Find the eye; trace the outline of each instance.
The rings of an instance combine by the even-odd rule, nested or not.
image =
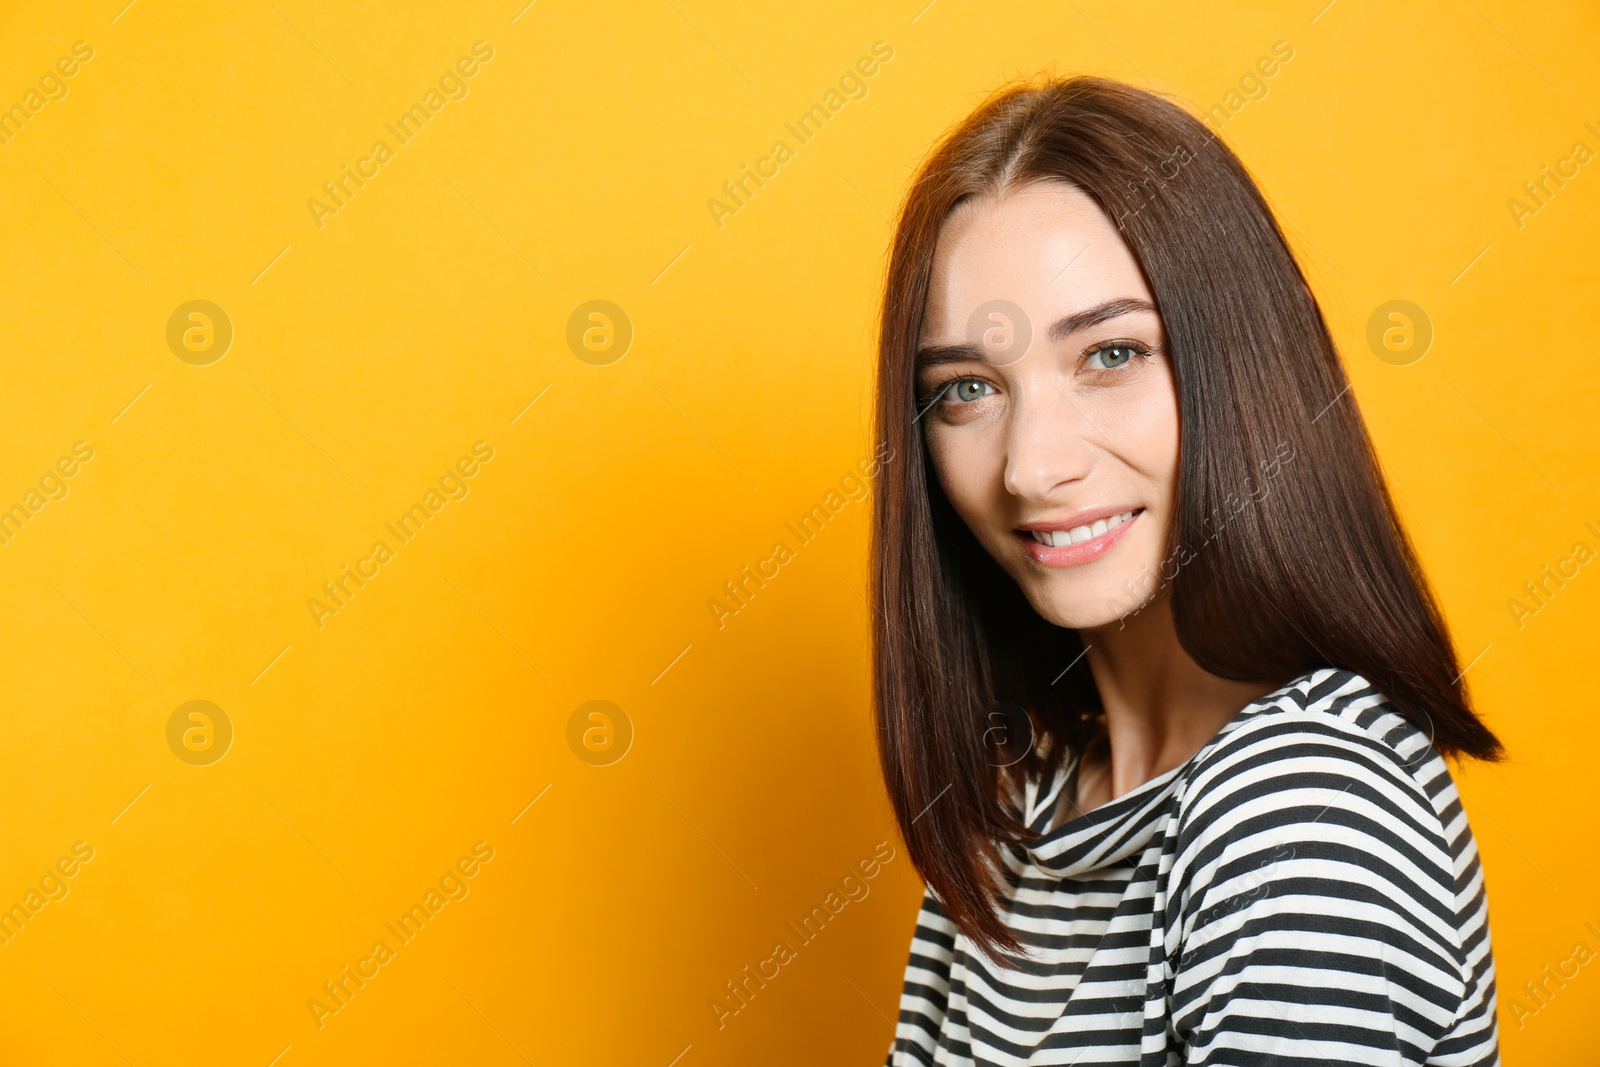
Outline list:
[[[1130,343],[1118,343],[1104,345],[1089,354],[1086,366],[1092,370],[1114,370],[1130,362],[1135,356],[1145,354],[1141,347]]]
[[[959,404],[966,404],[980,399],[989,394],[980,390],[992,390],[993,386],[979,378],[957,378],[949,381],[936,388],[921,402],[925,405],[936,402],[943,401]]]

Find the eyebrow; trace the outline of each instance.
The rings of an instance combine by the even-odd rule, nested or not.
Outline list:
[[[1073,334],[1119,317],[1138,312],[1155,312],[1156,308],[1148,301],[1138,298],[1118,298],[1084,310],[1067,315],[1056,321],[1045,334],[1049,341],[1055,342]],[[953,362],[971,361],[988,362],[983,348],[969,343],[931,345],[918,348],[914,364],[919,368]]]

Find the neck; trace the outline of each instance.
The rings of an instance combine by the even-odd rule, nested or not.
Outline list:
[[[1106,626],[1079,631],[1087,647],[1086,657],[1105,710],[1106,736],[1092,765],[1079,774],[1083,811],[1116,798],[1186,761],[1243,707],[1278,688],[1282,681],[1235,681],[1205,672],[1178,642],[1169,597],[1162,596],[1137,614]]]

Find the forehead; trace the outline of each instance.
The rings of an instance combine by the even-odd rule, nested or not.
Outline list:
[[[1137,263],[1114,223],[1086,193],[1064,182],[1048,181],[1021,186],[996,199],[989,197],[963,202],[946,219],[936,246],[922,340],[925,345],[959,339],[965,332],[968,318],[988,301],[1005,299],[1020,306],[1035,324],[1051,323],[1062,316],[1118,298],[1137,297],[1154,302]]]

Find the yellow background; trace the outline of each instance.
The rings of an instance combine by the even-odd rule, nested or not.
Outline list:
[[[0,153],[0,507],[19,502],[79,439],[95,454],[0,552],[6,743],[0,753],[0,907],[20,900],[77,840],[95,854],[0,952],[0,1062],[24,1064],[606,1064],[879,1063],[887,1047],[919,886],[903,852],[721,1030],[707,1005],[884,839],[896,843],[870,745],[864,501],[852,501],[720,630],[706,604],[868,455],[873,323],[889,224],[914,166],[935,137],[1003,79],[1044,71],[1100,71],[1216,105],[1279,39],[1295,54],[1223,128],[1281,214],[1329,315],[1399,499],[1458,640],[1471,687],[1514,759],[1459,773],[1489,878],[1507,1063],[1592,1062],[1600,1055],[1600,961],[1515,1018],[1509,1003],[1600,927],[1593,757],[1600,739],[1591,673],[1600,591],[1592,563],[1519,627],[1507,603],[1581,539],[1600,550],[1592,332],[1600,163],[1591,162],[1519,229],[1506,202],[1581,140],[1600,150],[1595,13],[1590,4],[1265,2],[1201,14],[1184,5],[905,3],[783,6],[656,0],[611,8],[554,1],[442,4],[110,1],[6,7],[0,18],[0,104],[16,102],[80,39],[95,55]],[[480,840],[496,850],[469,888],[319,1029],[307,1004]],[[480,39],[495,58],[320,229],[306,205]],[[306,605],[479,440],[495,458],[320,629]],[[1368,315],[1390,299],[1414,300],[1434,322],[1433,348],[1409,367],[1379,361],[1365,343]],[[570,313],[594,298],[616,302],[634,323],[632,349],[607,367],[578,360],[564,339]],[[166,346],[168,316],[194,298],[225,308],[235,339],[219,362],[191,367]],[[220,762],[192,767],[166,745],[168,717],[196,698],[224,708],[236,737]],[[588,766],[567,746],[568,717],[596,698],[623,708],[635,738],[619,763]],[[895,53],[809,145],[784,130],[880,39]],[[719,229],[706,203],[781,138],[795,157]]]

